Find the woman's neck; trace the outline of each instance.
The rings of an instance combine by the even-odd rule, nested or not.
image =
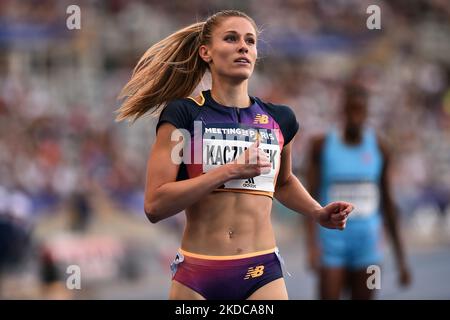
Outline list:
[[[214,100],[224,106],[237,107],[245,108],[251,105],[251,101],[248,92],[248,81],[244,81],[237,85],[228,83],[224,81],[213,81],[212,84],[211,95]]]

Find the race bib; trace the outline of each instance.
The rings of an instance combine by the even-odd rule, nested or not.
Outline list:
[[[379,202],[380,198],[378,185],[372,182],[340,182],[331,184],[328,194],[330,202],[339,201],[344,201],[352,203],[355,207],[354,211],[349,215],[349,219],[361,217],[367,217],[373,215],[378,211]]]
[[[274,180],[279,167],[280,153],[280,148],[273,130],[259,129],[250,129],[234,128],[232,137],[230,134],[224,134],[223,128],[218,128],[214,130],[211,128],[206,128],[206,133],[213,131],[214,135],[205,134],[203,140],[203,172],[205,173],[224,164],[234,161],[237,158],[250,146],[254,143],[257,134],[261,137],[259,148],[265,152],[271,164],[270,172],[247,179],[236,179],[228,181],[224,185],[224,189],[238,189],[256,191],[274,192]],[[243,141],[245,136],[249,136],[248,141]]]

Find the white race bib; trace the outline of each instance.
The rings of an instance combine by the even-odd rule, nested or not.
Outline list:
[[[207,172],[224,164],[233,161],[243,153],[253,142],[234,140],[208,139],[203,139],[203,172]],[[225,183],[225,189],[238,189],[258,191],[274,192],[274,180],[280,164],[280,147],[276,144],[271,144],[261,143],[259,149],[263,150],[267,155],[272,165],[269,173],[260,175],[249,179],[239,179],[231,180]]]
[[[376,183],[370,182],[342,182],[338,183],[331,183],[328,194],[330,202],[339,201],[344,201],[352,203],[355,208],[349,216],[349,219],[361,217],[367,217],[377,212],[380,200],[379,189]]]

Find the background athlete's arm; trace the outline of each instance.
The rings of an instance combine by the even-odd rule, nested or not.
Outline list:
[[[154,223],[171,216],[183,210],[198,201],[203,197],[229,180],[239,178],[243,179],[259,175],[266,168],[270,168],[270,164],[263,151],[254,152],[250,152],[251,148],[257,149],[256,144],[249,148],[243,156],[247,156],[248,162],[253,164],[242,164],[230,163],[217,168],[197,177],[181,181],[176,181],[179,165],[174,163],[171,158],[172,149],[179,143],[171,140],[172,132],[177,129],[171,123],[163,123],[158,129],[155,143],[152,149],[148,160],[147,167],[144,210],[150,221]],[[265,155],[255,160],[252,158],[258,156]]]
[[[347,215],[353,210],[353,206],[349,203],[345,202],[334,202],[323,208],[307,191],[298,179],[292,172],[291,155],[291,143],[289,143],[282,149],[280,167],[274,194],[275,198],[288,208],[297,212],[304,214],[313,219],[325,227],[335,229],[344,229],[346,221]]]
[[[384,215],[385,226],[392,241],[396,258],[399,274],[399,281],[401,285],[408,285],[410,281],[410,274],[406,263],[404,251],[399,231],[399,227],[397,209],[391,195],[389,179],[389,170],[391,159],[390,153],[386,143],[382,139],[378,137],[378,141],[380,149],[383,155],[383,166],[381,180],[381,210]]]

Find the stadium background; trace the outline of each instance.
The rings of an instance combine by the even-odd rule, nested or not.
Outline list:
[[[154,138],[154,119],[145,118],[132,125],[115,123],[113,111],[120,105],[116,98],[121,87],[126,83],[137,60],[149,46],[181,27],[200,20],[220,9],[240,9],[252,16],[263,31],[259,44],[260,59],[250,83],[250,93],[263,99],[289,105],[295,111],[301,127],[294,146],[295,173],[303,179],[309,140],[312,136],[323,132],[339,119],[339,105],[342,100],[342,89],[352,75],[370,89],[370,122],[388,138],[394,149],[394,160],[391,175],[395,199],[401,214],[401,228],[414,281],[409,289],[399,289],[389,241],[385,241],[386,258],[382,271],[382,288],[376,296],[380,299],[450,299],[448,276],[450,266],[450,2],[444,0],[384,1],[266,0],[254,1],[124,1],[23,1],[1,0],[0,5],[0,299],[104,299],[109,298],[166,299],[170,283],[169,264],[178,246],[184,222],[182,213],[158,224],[150,224],[143,214],[143,194],[147,154]],[[292,277],[286,277],[290,299],[315,299],[315,277],[307,268],[302,217],[274,203],[273,217],[278,243]],[[66,290],[66,267],[73,264],[81,267],[81,290]],[[375,3],[381,7],[381,30],[368,30],[366,7]],[[81,8],[81,30],[68,30],[66,8],[75,3]],[[208,88],[207,76],[201,88]]]

